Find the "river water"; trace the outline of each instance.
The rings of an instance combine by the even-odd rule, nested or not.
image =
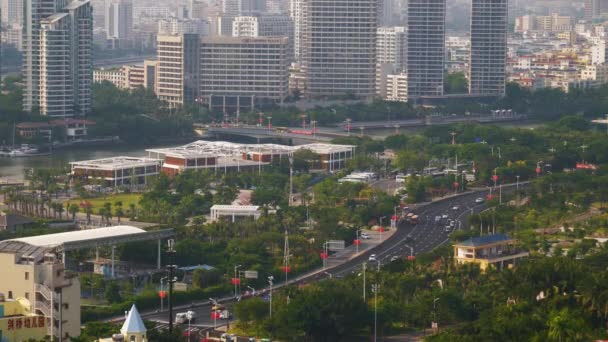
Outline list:
[[[98,146],[92,147],[71,148],[55,150],[51,155],[14,158],[0,157],[0,178],[16,181],[22,181],[24,177],[24,170],[32,168],[37,168],[42,167],[46,168],[53,167],[62,167],[68,165],[69,162],[119,156],[147,156],[145,149],[160,146],[139,146],[117,145],[110,145],[108,146]]]
[[[47,167],[60,167],[67,166],[69,162],[95,159],[119,156],[147,156],[145,149],[154,148],[175,146],[180,144],[170,144],[150,146],[119,144],[121,145],[94,146],[75,148],[71,148],[56,150],[51,154],[46,156],[41,156],[14,158],[0,157],[0,179],[8,179],[14,181],[22,181],[24,177],[24,170],[32,168]],[[396,131],[392,129],[378,130],[366,133],[378,139],[397,133],[404,134],[414,134],[420,132],[421,128],[413,128],[409,129],[401,129]],[[527,129],[532,129],[541,125],[540,124],[523,122],[521,123],[511,123],[498,125],[505,127],[517,127]]]

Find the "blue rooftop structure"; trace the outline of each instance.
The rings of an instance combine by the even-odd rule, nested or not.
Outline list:
[[[479,237],[475,237],[471,238],[459,243],[455,243],[455,245],[460,246],[466,246],[475,247],[492,244],[502,242],[508,241],[512,241],[513,239],[504,234],[495,234],[493,235],[488,235]]]

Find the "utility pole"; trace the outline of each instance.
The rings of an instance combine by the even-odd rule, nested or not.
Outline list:
[[[168,273],[168,277],[167,281],[169,285],[168,304],[169,310],[168,315],[169,313],[169,332],[172,333],[173,331],[173,302],[172,298],[173,292],[173,285],[176,281],[174,274],[175,270],[177,266],[174,264],[175,250],[175,245],[173,239],[169,239],[168,242],[168,251],[167,249],[169,264],[167,267]]]
[[[366,299],[366,265],[368,265],[364,262],[362,265],[363,269],[363,300],[365,303]]]
[[[270,287],[269,300],[269,315],[271,319],[272,317],[272,303],[273,285],[274,277],[272,276],[268,276],[268,282]]]
[[[377,297],[379,286],[377,283],[373,285],[372,288],[374,291],[374,342],[377,342]]]
[[[290,166],[289,175],[289,194],[288,205],[291,206],[293,205],[293,166],[294,158],[292,154],[288,156],[289,160],[289,164]]]

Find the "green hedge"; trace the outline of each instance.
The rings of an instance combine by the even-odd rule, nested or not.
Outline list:
[[[105,306],[85,306],[81,307],[81,319],[83,323],[91,321],[97,321],[121,315],[125,312],[129,310],[134,302],[140,312],[159,308],[159,298],[157,292],[148,290],[141,293],[132,300],[127,300],[121,303],[117,303]],[[173,292],[174,305],[181,305],[197,301],[203,301],[209,298],[227,293],[231,290],[227,286],[223,285],[200,289],[193,289],[183,292]]]

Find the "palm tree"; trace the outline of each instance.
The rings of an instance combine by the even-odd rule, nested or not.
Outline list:
[[[61,221],[63,213],[65,212],[65,208],[63,204],[64,203],[58,202],[56,205],[56,209],[59,214],[59,218]]]
[[[131,220],[134,220],[137,215],[137,211],[136,206],[134,203],[130,203],[129,206],[129,215]]]
[[[122,206],[123,205],[122,201],[117,201],[114,203],[115,209],[115,211],[114,212],[118,220],[119,225],[121,222],[121,217],[124,216],[124,212]]]
[[[72,220],[73,222],[77,221],[75,219],[76,215],[79,211],[79,207],[77,204],[73,203],[72,203],[68,205],[68,211],[72,216]]]

